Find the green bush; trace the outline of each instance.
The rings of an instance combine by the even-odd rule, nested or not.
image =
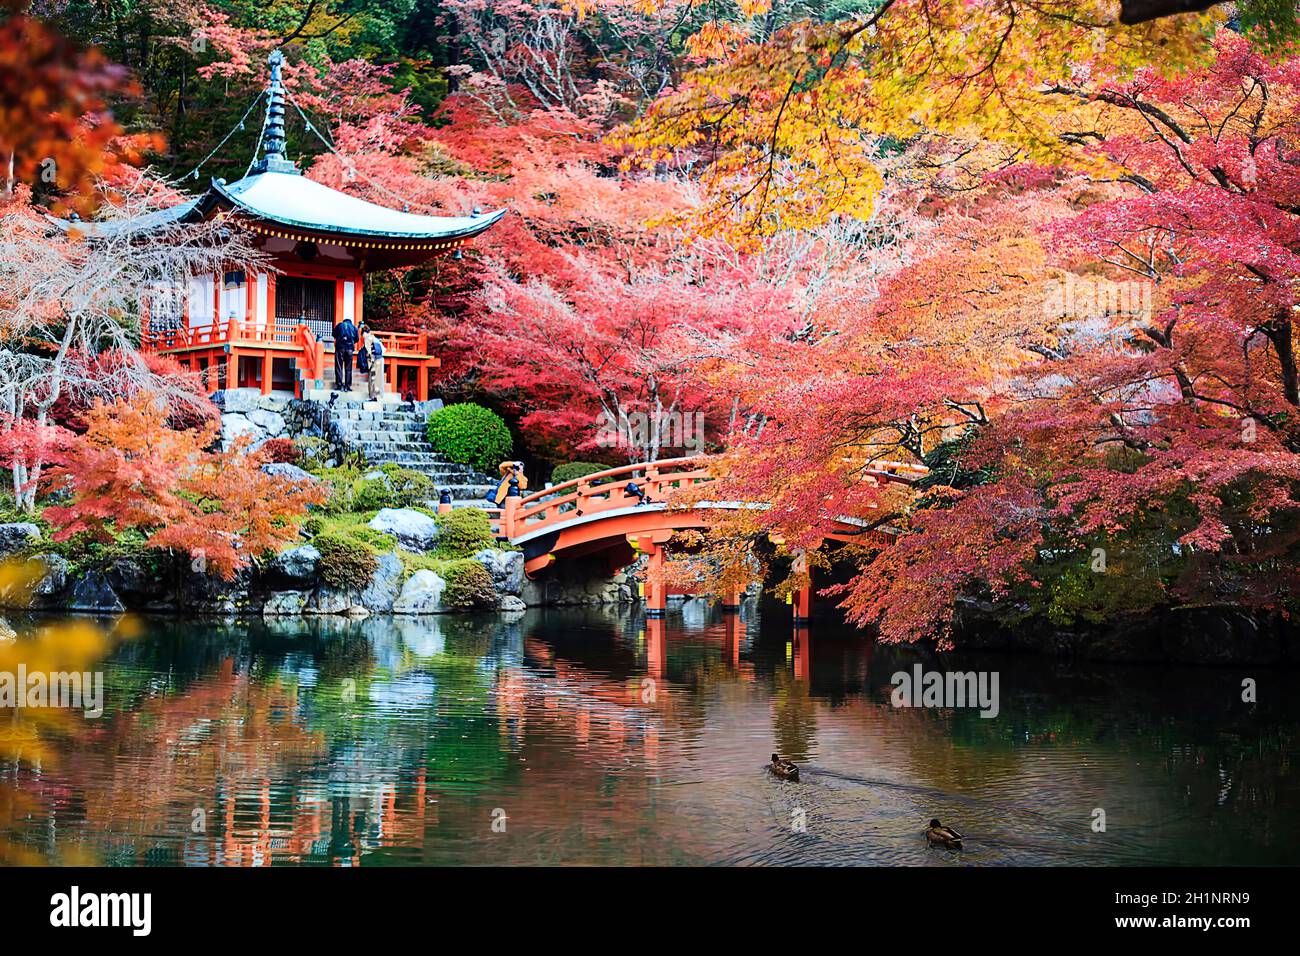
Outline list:
[[[381,509],[395,506],[395,496],[385,477],[363,478],[355,482],[352,489],[351,510],[359,512],[377,511]]]
[[[327,532],[317,536],[312,542],[321,555],[318,567],[319,576],[329,586],[340,589],[351,588],[364,588],[377,569],[378,565],[376,549],[371,545],[360,540],[355,536],[339,532]]]
[[[562,464],[555,467],[551,476],[551,483],[558,484],[582,478],[594,473],[605,470],[611,466],[597,463],[577,461]]]
[[[420,505],[437,498],[438,490],[432,478],[420,472],[390,463],[381,467],[390,488],[394,507],[411,507]]]
[[[483,510],[475,508],[462,508],[437,516],[436,520],[440,531],[436,549],[437,556],[446,559],[457,559],[468,558],[484,548],[496,547],[497,543],[491,532],[488,516]]]
[[[473,403],[452,404],[430,414],[427,424],[427,438],[435,449],[453,462],[468,465],[479,471],[495,473],[500,462],[509,459],[512,451],[512,439],[505,421],[493,411]]]
[[[441,601],[447,609],[464,610],[495,607],[497,603],[497,596],[492,584],[491,576],[487,569],[477,561],[472,559],[463,559],[450,562],[445,566],[443,576],[447,584]]]

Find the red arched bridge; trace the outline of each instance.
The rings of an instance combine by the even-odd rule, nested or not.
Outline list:
[[[604,559],[610,574],[632,563],[640,552],[648,556],[649,562],[645,591],[647,616],[662,616],[668,595],[661,576],[666,544],[676,532],[706,528],[710,511],[768,507],[763,503],[706,500],[692,495],[689,503],[674,502],[674,496],[683,490],[713,480],[705,457],[686,457],[615,467],[522,496],[514,486],[501,509],[491,511],[494,534],[523,550],[526,574],[533,579],[555,561],[597,556]],[[927,471],[923,466],[881,461],[865,472],[864,481],[912,483]],[[868,521],[846,517],[837,519],[829,539],[860,542],[864,534],[889,534],[867,531]],[[794,598],[795,621],[808,619],[812,585],[806,585]],[[724,608],[736,608],[739,594],[723,595]]]

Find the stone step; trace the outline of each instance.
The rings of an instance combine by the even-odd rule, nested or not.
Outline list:
[[[423,431],[414,429],[404,430],[399,428],[381,429],[367,427],[357,429],[345,428],[346,437],[353,441],[372,444],[383,443],[390,441],[409,441],[420,440],[427,446]],[[372,423],[363,423],[368,425]]]

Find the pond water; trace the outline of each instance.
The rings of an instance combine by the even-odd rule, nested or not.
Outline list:
[[[739,620],[695,599],[650,624],[630,609],[538,610],[511,616],[291,620],[242,624],[151,620],[104,663],[105,713],[52,735],[40,767],[0,766],[0,795],[13,809],[0,819],[0,841],[55,859],[118,865],[753,864],[1001,865],[1282,864],[1300,861],[1300,777],[1289,758],[1300,727],[1300,675],[1291,670],[1111,666],[1027,656],[951,654],[938,661],[878,645],[842,626],[818,621],[796,641],[786,607],[747,605]],[[891,707],[891,675],[919,661],[928,667],[999,672],[999,714],[986,720],[975,710]],[[960,854],[927,847],[922,828],[935,815],[967,835]],[[801,764],[801,782],[782,783],[763,771],[772,750]],[[1242,678],[1258,679],[1258,704],[1241,702]],[[1097,809],[1105,810],[1105,832],[1094,832]]]

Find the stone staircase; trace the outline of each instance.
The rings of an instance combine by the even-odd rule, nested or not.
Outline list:
[[[386,395],[383,402],[364,399],[364,382],[358,390],[355,372],[353,391],[311,396],[316,401],[331,402],[331,418],[338,437],[348,449],[362,453],[369,464],[377,467],[389,463],[428,475],[440,490],[450,490],[454,507],[490,507],[484,496],[497,488],[497,481],[466,466],[451,462],[434,450],[426,439],[425,424],[428,413],[440,405],[433,403],[401,403],[396,395]]]

